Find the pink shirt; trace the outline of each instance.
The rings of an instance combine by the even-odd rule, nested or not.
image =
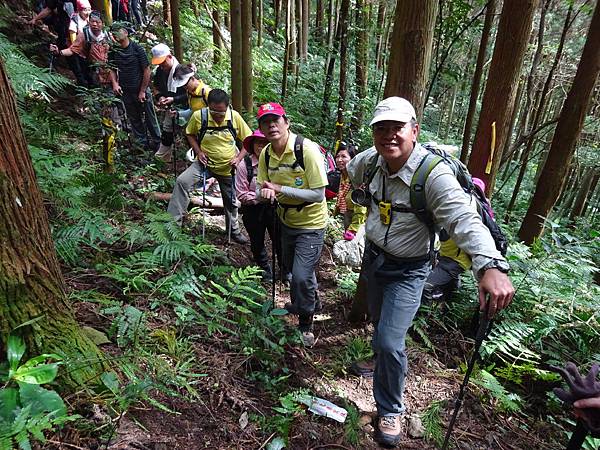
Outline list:
[[[254,154],[250,155],[252,160],[253,174],[252,180],[248,183],[246,163],[243,159],[237,166],[235,183],[236,185],[236,194],[239,201],[244,205],[254,205],[258,204],[258,200],[256,198],[256,178],[258,171],[258,159]]]

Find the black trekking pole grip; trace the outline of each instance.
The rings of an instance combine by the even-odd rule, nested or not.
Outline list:
[[[491,326],[492,321],[488,317],[489,300],[484,310],[480,311],[478,328],[476,333],[473,353],[468,364],[466,372],[459,390],[459,393],[455,401],[455,404],[452,416],[449,423],[442,447],[442,450],[446,450],[448,447],[450,438],[459,412],[464,398],[466,388],[478,357],[481,346]]]

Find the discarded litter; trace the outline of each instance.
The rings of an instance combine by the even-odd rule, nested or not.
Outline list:
[[[308,406],[308,410],[318,415],[331,418],[341,423],[344,423],[348,414],[346,410],[324,399],[319,398],[317,397],[307,396],[300,399],[300,402]]]

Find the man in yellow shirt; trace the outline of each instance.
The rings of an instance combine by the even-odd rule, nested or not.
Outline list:
[[[291,303],[286,305],[288,311],[299,316],[299,327],[305,347],[312,347],[315,341],[312,326],[314,312],[318,307],[315,269],[320,257],[328,215],[325,197],[325,188],[328,183],[323,156],[317,144],[290,132],[290,124],[283,107],[276,103],[266,103],[259,108],[257,115],[260,130],[269,142],[261,154],[259,160],[257,182],[257,198],[273,203],[277,200],[279,217],[282,223],[281,228],[282,250],[284,268],[292,271],[291,288]]]
[[[238,210],[233,185],[233,177],[237,166],[246,154],[246,150],[238,151],[236,141],[244,139],[252,133],[250,129],[239,113],[233,110],[229,105],[229,97],[226,92],[220,89],[213,89],[208,96],[208,107],[194,112],[186,128],[186,134],[189,142],[196,154],[197,160],[177,178],[175,187],[167,210],[175,219],[180,224],[189,204],[189,193],[195,184],[202,180],[204,171],[208,169],[209,174],[218,180],[225,210],[226,227],[231,233],[231,237],[235,242],[242,243],[248,242],[247,238],[240,233],[238,221]],[[203,119],[206,120],[203,128]]]

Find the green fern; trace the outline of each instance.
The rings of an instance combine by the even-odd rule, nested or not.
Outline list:
[[[493,399],[497,401],[497,407],[499,411],[506,412],[519,412],[522,408],[522,400],[520,396],[514,393],[509,393],[500,383],[495,376],[485,370],[480,370],[472,377],[472,382],[484,388]]]

